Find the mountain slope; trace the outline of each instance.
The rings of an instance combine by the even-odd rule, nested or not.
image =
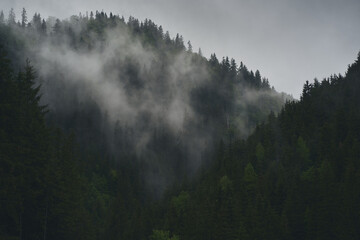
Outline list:
[[[236,141],[219,149],[217,159],[212,168],[200,176],[196,183],[185,185],[181,190],[177,190],[163,203],[166,209],[159,218],[161,223],[155,228],[168,230],[182,239],[358,239],[360,235],[359,227],[360,221],[360,102],[359,96],[360,85],[360,52],[355,64],[350,65],[345,76],[333,76],[320,82],[316,78],[313,84],[306,82],[300,102],[288,102],[278,116],[271,114],[267,123],[259,125],[254,133],[245,141]]]
[[[151,213],[156,212],[149,204],[157,199],[162,199],[165,189],[172,185],[193,177],[199,169],[206,168],[213,160],[214,148],[222,137],[226,144],[238,137],[244,138],[252,132],[258,122],[262,122],[271,111],[278,112],[288,96],[271,89],[268,80],[261,77],[259,71],[250,72],[242,62],[238,67],[235,61],[226,57],[219,61],[214,53],[209,60],[185,47],[182,36],[177,35],[173,38],[150,20],[140,21],[131,17],[127,22],[121,17],[101,12],[87,16],[73,16],[65,20],[50,18],[45,21],[36,13],[28,24],[25,17],[17,23],[13,14],[6,21],[0,17],[0,44],[9,55],[0,59],[2,79],[5,83],[1,89],[1,140],[0,150],[1,192],[0,237],[6,239],[124,239],[143,239],[150,235],[156,220]],[[12,71],[25,68],[25,74]],[[26,58],[30,59],[36,71],[30,65]]]
[[[256,124],[264,120],[270,111],[278,112],[288,97],[271,89],[267,79],[261,77],[259,71],[251,72],[241,63],[239,68],[234,59],[224,58],[219,62],[214,53],[209,60],[196,53],[192,53],[191,48],[185,49],[182,36],[177,35],[172,39],[169,34],[150,20],[141,22],[131,16],[127,22],[121,17],[100,12],[86,16],[73,16],[66,20],[50,18],[46,21],[41,18],[39,14],[35,14],[29,24],[16,24],[15,19],[1,25],[2,43],[10,53],[15,66],[21,66],[26,57],[30,58],[38,72],[43,104],[48,106],[50,112],[48,118],[51,123],[75,134],[84,151],[94,151],[111,159],[115,165],[121,162],[134,162],[141,165],[143,180],[154,195],[160,196],[164,189],[171,183],[192,175],[212,154],[211,150],[216,143],[213,139],[226,138],[234,134],[246,137],[254,128]]]

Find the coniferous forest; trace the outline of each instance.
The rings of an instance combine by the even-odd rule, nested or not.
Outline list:
[[[95,11],[61,20],[51,17],[44,20],[38,12],[31,18],[24,9],[18,18],[12,8],[9,13],[0,12],[0,239],[145,239],[158,240],[207,239],[360,239],[360,94],[360,53],[344,75],[333,75],[320,81],[305,82],[300,100],[295,100],[289,95],[277,92],[259,72],[248,69],[244,63],[228,57],[218,58],[214,52],[208,60],[178,33],[174,36],[149,19],[142,21],[132,17],[126,20],[118,15]]]

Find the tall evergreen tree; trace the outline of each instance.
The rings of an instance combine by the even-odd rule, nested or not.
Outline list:
[[[0,24],[4,24],[5,22],[4,14],[2,10],[0,12]]]
[[[24,29],[26,27],[27,21],[27,13],[25,9],[26,8],[23,8],[22,13],[21,25]]]
[[[8,19],[8,21],[7,19],[9,25],[15,25],[16,23],[16,18],[15,13],[13,8],[11,8],[9,12]]]

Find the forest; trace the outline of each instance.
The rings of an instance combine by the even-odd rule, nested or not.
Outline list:
[[[333,75],[322,80],[306,81],[300,100],[295,100],[289,94],[277,92],[259,72],[248,69],[244,63],[228,57],[218,59],[215,53],[207,59],[179,34],[173,36],[148,18],[142,21],[132,17],[126,20],[121,16],[101,11],[75,15],[63,20],[51,17],[44,20],[38,12],[31,19],[24,8],[18,19],[12,8],[7,17],[0,11],[0,239],[149,239],[153,240],[208,239],[360,239],[360,233],[360,83],[360,53],[344,75]]]

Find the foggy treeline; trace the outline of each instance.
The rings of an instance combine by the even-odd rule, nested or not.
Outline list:
[[[12,9],[6,18],[0,11],[0,39],[1,115],[0,136],[1,176],[0,237],[6,239],[263,239],[328,239],[336,236],[344,239],[359,236],[358,230],[350,231],[360,220],[342,205],[359,209],[356,201],[360,196],[348,183],[359,181],[350,171],[359,172],[356,151],[358,134],[351,135],[358,127],[359,111],[358,104],[344,109],[338,101],[348,102],[352,98],[350,85],[358,87],[359,72],[358,61],[349,68],[349,77],[334,76],[321,82],[305,83],[302,99],[298,103],[285,93],[278,93],[258,71],[252,72],[245,65],[227,57],[220,59],[213,53],[208,60],[179,34],[173,36],[149,19],[142,21],[132,17],[126,20],[118,15],[98,11],[81,14],[62,20],[51,17],[44,20],[38,12],[31,19],[24,8],[21,16],[17,19]],[[338,216],[336,211],[344,211],[350,222],[345,234],[326,220]],[[343,198],[333,198],[342,189],[348,194],[354,190],[356,195]],[[332,216],[318,207],[324,204],[334,211]],[[347,220],[340,218],[335,225],[345,227]],[[348,158],[346,166],[339,168],[342,156]],[[324,180],[335,184],[327,189]],[[349,97],[344,99],[339,84]],[[342,134],[342,125],[350,127]],[[331,225],[333,232],[326,231],[326,226]],[[333,152],[327,154],[330,144]],[[317,191],[324,195],[316,196]]]
[[[8,30],[18,44],[13,51],[20,66],[29,57],[37,72],[42,94],[41,103],[48,106],[50,122],[70,132],[74,132],[83,147],[93,150],[97,149],[116,162],[136,161],[143,165],[146,183],[152,185],[152,190],[162,192],[166,185],[194,173],[222,137],[229,139],[235,133],[245,137],[253,130],[256,124],[264,120],[270,111],[278,112],[285,101],[286,95],[279,94],[270,88],[268,80],[261,77],[259,71],[250,72],[242,62],[238,67],[234,59],[224,58],[220,63],[215,54],[208,60],[197,53],[193,53],[190,41],[185,48],[183,38],[178,34],[173,38],[149,19],[142,22],[132,17],[126,21],[121,17],[101,12],[81,14],[62,21],[51,17],[45,20],[37,13],[28,21],[25,9],[18,24],[11,13],[6,21]]]

